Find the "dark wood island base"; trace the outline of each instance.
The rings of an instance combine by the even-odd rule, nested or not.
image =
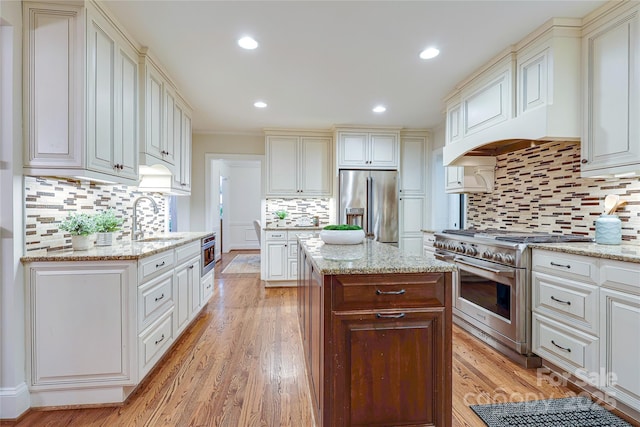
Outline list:
[[[319,238],[300,239],[298,254],[298,311],[316,424],[323,427],[362,426],[451,426],[452,414],[451,274],[455,267],[426,257],[404,256],[395,247],[368,241],[362,244],[363,257],[355,260],[339,261],[327,259],[330,251],[346,247],[323,245]]]

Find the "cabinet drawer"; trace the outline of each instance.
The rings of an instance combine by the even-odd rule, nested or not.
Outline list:
[[[285,231],[266,231],[265,237],[266,235],[266,240],[287,240],[287,232]]]
[[[175,256],[173,250],[169,250],[143,259],[139,261],[139,271],[138,275],[139,283],[142,283],[167,271],[173,268],[175,263]]]
[[[175,249],[176,257],[176,264],[179,264],[199,255],[201,250],[202,245],[199,240],[194,242],[181,246]]]
[[[538,250],[533,250],[532,267],[533,271],[540,271],[555,274],[567,278],[589,283],[596,283],[597,279],[597,260],[593,258],[563,253]]]
[[[597,372],[599,366],[598,361],[599,342],[597,338],[568,327],[549,318],[533,313],[533,351],[544,359],[570,372],[574,373],[576,368],[585,370],[589,372]]]
[[[207,304],[213,293],[214,272],[211,272],[204,277],[203,277],[201,281],[201,285],[202,305]]]
[[[158,318],[170,306],[174,303],[173,286],[173,271],[154,279],[139,287],[138,292],[138,331],[142,330]]]
[[[440,273],[429,273],[425,274],[400,274],[393,276],[359,275],[348,275],[334,276],[332,284],[332,310],[376,309],[397,308],[440,307],[445,305],[445,296],[444,275]]]
[[[173,341],[173,310],[170,310],[149,329],[139,336],[139,348],[141,372],[141,377],[143,377],[164,353]]]
[[[598,286],[588,285],[542,273],[534,272],[532,276],[532,306],[534,311],[564,322],[572,326],[597,335],[598,329],[597,307],[598,303]]]
[[[602,286],[637,295],[640,295],[640,264],[635,263],[607,260],[602,260],[600,273]]]

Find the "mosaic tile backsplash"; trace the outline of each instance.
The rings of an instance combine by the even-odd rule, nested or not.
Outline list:
[[[159,211],[155,214],[150,201],[144,200],[138,204],[138,218],[142,218],[142,227],[147,236],[165,231],[165,222],[167,205],[165,195],[158,193],[141,193],[134,187],[91,183],[62,179],[25,176],[25,245],[27,254],[42,250],[51,251],[71,248],[71,236],[58,228],[59,223],[72,213],[78,212],[93,213],[110,208],[116,210],[116,215],[124,220],[122,229],[114,234],[116,240],[130,239],[133,213],[133,203],[138,196],[144,195],[152,197],[157,204]]]
[[[571,233],[595,236],[595,221],[604,211],[604,198],[609,194],[616,194],[628,203],[616,211],[622,222],[622,242],[640,244],[640,179],[636,177],[612,180],[580,178],[580,144],[576,142],[553,142],[505,154],[497,157],[494,192],[485,194],[470,194],[468,198],[467,217],[467,227],[507,229],[567,234]]]
[[[331,220],[330,203],[330,199],[326,198],[312,198],[308,199],[266,199],[266,227],[271,227],[276,226],[278,219],[273,212],[280,210],[286,210],[289,214],[286,220],[286,226],[295,226],[300,221],[315,216],[319,217],[320,226],[329,224]]]

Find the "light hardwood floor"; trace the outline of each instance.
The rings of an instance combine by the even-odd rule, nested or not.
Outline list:
[[[159,365],[124,404],[116,407],[71,409],[48,411],[31,410],[16,423],[5,423],[1,425],[34,426],[218,426],[222,427],[277,426],[305,427],[313,425],[310,407],[310,401],[297,322],[295,288],[263,288],[257,274],[219,274],[236,254],[256,251],[236,251],[225,255],[216,268],[215,292],[212,300]],[[454,326],[453,355],[453,426],[485,426],[468,405],[510,400],[530,400],[574,395],[568,388],[552,384],[544,378],[538,378],[536,370],[524,370]]]

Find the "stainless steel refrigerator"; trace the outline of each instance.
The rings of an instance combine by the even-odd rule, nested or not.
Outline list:
[[[362,226],[368,238],[383,242],[397,245],[399,231],[398,194],[397,171],[379,170],[339,170],[339,223],[344,224],[353,224]]]

